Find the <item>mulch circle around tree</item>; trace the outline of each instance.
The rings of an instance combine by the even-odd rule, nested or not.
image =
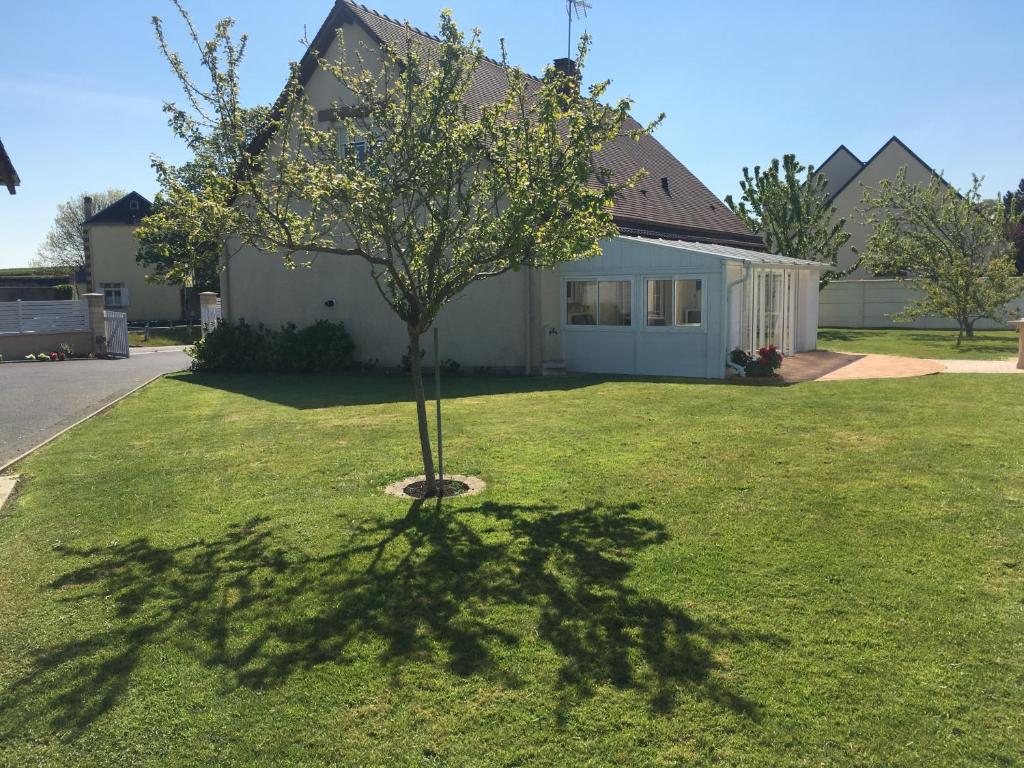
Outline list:
[[[460,475],[446,475],[443,482],[443,492],[440,498],[446,498],[465,495],[475,495],[485,488],[486,484],[480,478]],[[426,484],[424,475],[409,477],[391,484],[385,488],[385,493],[397,497],[419,499],[425,498],[424,493]],[[438,498],[435,493],[429,498]]]
[[[442,483],[436,485],[441,485],[441,492],[437,493],[436,486],[434,492],[429,495],[434,498],[438,496],[445,497],[457,496],[466,492],[469,488],[468,484],[458,481],[445,479]],[[416,498],[427,498],[426,481],[418,481],[407,485],[404,489],[404,493],[408,496]]]

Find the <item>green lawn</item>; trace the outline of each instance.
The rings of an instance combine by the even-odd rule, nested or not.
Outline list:
[[[129,345],[133,347],[143,347],[162,346],[185,345],[198,340],[201,336],[201,327],[197,324],[191,328],[191,332],[187,326],[179,326],[172,329],[166,328],[150,330],[150,339],[146,342],[143,332],[129,332]]]
[[[974,339],[964,339],[960,347],[956,346],[957,332],[945,330],[921,330],[905,328],[869,329],[820,328],[818,334],[818,348],[842,352],[888,354],[920,358],[996,360],[1016,357],[1018,348],[1018,335],[1014,330],[976,331]]]
[[[758,388],[705,383],[567,379],[461,379],[448,382],[446,454],[451,470],[485,477],[483,495],[418,506],[382,495],[382,485],[418,470],[413,410],[402,378],[180,376],[156,383],[22,463],[28,481],[0,524],[0,764],[11,766],[694,766],[1011,766],[1024,762],[1024,456],[1018,448],[1024,405],[1019,381],[1010,376],[951,376]]]

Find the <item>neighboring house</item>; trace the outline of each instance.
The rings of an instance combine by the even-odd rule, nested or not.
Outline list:
[[[0,143],[0,184],[5,185],[8,191],[11,195],[16,194],[16,187],[20,185],[21,181],[5,148],[1,140]]]
[[[129,322],[160,321],[179,321],[182,317],[182,290],[179,286],[147,282],[145,269],[137,263],[138,242],[134,234],[140,222],[151,210],[151,203],[134,190],[104,209],[87,218],[83,225],[88,269],[88,285],[90,291],[104,294],[106,308],[127,313]]]
[[[845,270],[855,265],[871,233],[871,228],[860,221],[859,211],[865,188],[877,189],[883,179],[894,180],[901,168],[906,168],[907,182],[914,184],[925,184],[942,175],[926,163],[900,139],[894,136],[866,161],[862,161],[843,144],[816,170],[826,179],[826,193],[836,209],[836,216],[846,218],[846,229],[851,236],[838,255],[838,266]],[[873,276],[862,268],[857,268],[844,279],[833,282],[820,293],[820,326],[870,327],[957,328],[956,322],[947,318],[925,317],[910,323],[899,323],[891,317],[920,297],[920,292],[912,286],[890,278]],[[977,328],[1005,327],[990,321],[979,321]],[[1013,312],[1024,301],[1011,304]]]
[[[724,377],[728,352],[738,345],[749,349],[773,340],[789,352],[815,347],[820,265],[763,253],[763,244],[687,168],[651,136],[637,141],[623,136],[601,152],[595,162],[621,180],[644,168],[650,175],[617,198],[614,217],[622,235],[603,243],[603,254],[590,260],[566,263],[553,270],[524,270],[474,283],[438,316],[443,358],[453,358],[463,366],[538,371],[566,368],[579,371],[707,377]],[[228,261],[222,275],[222,309],[227,319],[277,327],[290,322],[303,327],[320,319],[344,321],[356,342],[358,357],[396,366],[409,344],[405,328],[372,286],[369,265],[357,257],[319,256],[308,269],[285,270],[280,256],[242,247]],[[423,47],[437,46],[437,39],[359,5],[338,1],[309,48],[339,57],[336,30],[342,30],[352,65],[358,52],[366,60],[384,44],[401,44],[410,36]],[[300,64],[300,76],[312,103],[330,129],[334,104],[345,100],[334,79],[317,68],[316,58],[308,51]],[[499,97],[506,78],[498,62],[483,60],[467,99],[479,104]],[[556,67],[575,66],[568,60],[558,60]]]

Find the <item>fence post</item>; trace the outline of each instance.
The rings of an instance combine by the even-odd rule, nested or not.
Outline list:
[[[104,295],[100,293],[87,293],[81,297],[87,302],[89,326],[91,331],[93,343],[93,353],[99,355],[106,354],[106,333],[104,311]]]
[[[205,338],[208,324],[212,322],[211,318],[215,315],[215,309],[219,294],[209,291],[199,293],[201,334],[202,338]]]

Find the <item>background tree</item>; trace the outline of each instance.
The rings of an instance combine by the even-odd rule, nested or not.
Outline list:
[[[1024,179],[1020,180],[1017,190],[1006,193],[1003,197],[1003,204],[1009,225],[1008,236],[1014,244],[1016,273],[1024,276],[1024,224],[1014,214],[1024,212]]]
[[[528,80],[520,70],[504,66],[508,89],[496,102],[473,108],[466,98],[483,55],[476,32],[467,40],[446,11],[441,14],[439,42],[428,52],[414,39],[382,49],[380,68],[348,65],[343,52],[337,60],[318,59],[320,70],[337,80],[340,92],[352,94],[349,103],[335,105],[336,126],[325,128],[303,90],[296,66],[267,126],[268,141],[258,157],[249,157],[237,119],[237,61],[231,57],[230,23],[222,22],[202,61],[212,80],[207,91],[195,87],[185,72],[180,75],[197,117],[178,113],[177,130],[185,138],[208,130],[226,139],[238,156],[237,195],[196,202],[191,213],[198,229],[228,232],[241,243],[282,254],[287,264],[296,267],[295,253],[362,258],[381,297],[406,326],[427,494],[434,494],[436,482],[420,361],[420,336],[430,328],[440,310],[472,283],[523,268],[540,268],[599,254],[599,240],[617,233],[610,213],[615,195],[623,186],[594,171],[594,152],[623,133],[631,101],[624,99],[609,107],[600,101],[609,83],[592,84],[584,97],[579,90],[588,41],[580,41],[578,77],[550,71],[544,83]],[[225,72],[212,68],[220,49],[227,51]],[[200,125],[203,113],[218,115],[212,129]],[[223,183],[209,177],[208,187]]]
[[[1022,222],[1018,214],[1010,216],[1006,208],[994,201],[983,201],[980,194],[981,179],[975,176],[970,190],[961,192],[936,176],[926,185],[909,184],[906,179],[906,169],[902,168],[894,180],[882,180],[878,190],[866,188],[862,202],[863,220],[873,231],[865,246],[862,261],[872,272],[896,274],[901,281],[910,281],[924,293],[923,297],[895,316],[900,320],[909,320],[928,315],[937,315],[954,319],[959,326],[958,347],[964,337],[972,338],[976,320],[988,318],[1001,322],[1005,319],[1004,305],[1020,295],[1022,284],[1015,277],[1012,246],[1005,233]]]
[[[161,190],[155,198],[152,213],[144,219],[136,233],[140,246],[136,259],[154,281],[180,285],[186,289],[188,318],[194,309],[187,297],[203,290],[216,290],[219,285],[219,268],[228,231],[223,220],[208,213],[229,207],[237,191],[234,183],[244,151],[267,121],[268,111],[265,107],[243,107],[239,100],[238,68],[244,57],[248,38],[243,34],[237,42],[231,37],[232,22],[228,18],[219,22],[211,41],[202,40],[188,12],[178,0],[172,0],[185,26],[188,38],[215,87],[202,90],[190,77],[181,57],[168,46],[161,19],[152,17],[159,46],[185,91],[187,107],[165,102],[164,110],[173,133],[184,141],[191,154],[191,160],[176,166],[155,155],[150,158]],[[201,209],[205,215],[193,215]]]
[[[752,175],[747,167],[742,168],[743,178],[740,183],[742,195],[738,204],[730,194],[724,198],[729,207],[753,231],[762,237],[770,251],[789,257],[816,261],[838,267],[838,250],[849,240],[850,235],[845,231],[846,219],[836,218],[834,206],[828,201],[825,189],[827,179],[814,172],[814,166],[802,166],[792,154],[786,154],[781,164],[774,158],[763,172],[760,166],[755,166]],[[831,281],[847,274],[850,270],[831,269],[823,271],[820,283],[821,289]]]
[[[54,223],[37,251],[36,265],[61,268],[72,272],[85,267],[85,256],[82,227],[85,220],[84,199],[91,196],[94,204],[94,212],[98,212],[115,202],[126,194],[123,190],[112,188],[102,192],[82,193],[58,205]]]

